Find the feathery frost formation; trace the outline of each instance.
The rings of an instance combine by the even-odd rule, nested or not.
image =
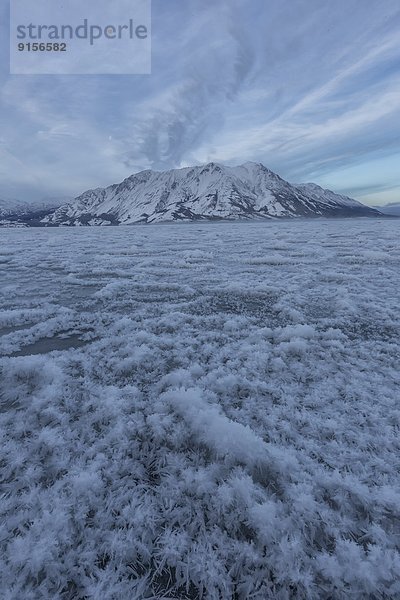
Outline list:
[[[151,599],[326,600],[400,598],[399,513],[399,340],[398,277],[400,262],[397,222],[379,220],[319,221],[195,224],[161,227],[3,230],[0,257],[5,275],[0,291],[1,409],[0,413],[2,498],[0,570],[2,597],[12,600]]]

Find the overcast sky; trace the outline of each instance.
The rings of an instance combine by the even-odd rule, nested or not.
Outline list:
[[[52,196],[75,196],[87,189],[114,183],[143,168],[166,169],[214,161],[233,165],[252,160],[263,163],[291,182],[312,181],[375,205],[400,199],[400,0],[160,0],[152,0],[153,58],[152,75],[120,76],[9,76],[9,39],[7,2],[1,0],[0,141],[0,195],[28,200]]]

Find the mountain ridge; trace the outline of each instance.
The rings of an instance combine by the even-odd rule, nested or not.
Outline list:
[[[165,171],[144,170],[131,175],[121,182],[102,188],[91,189],[46,215],[41,220],[42,225],[93,225],[153,223],[165,221],[268,219],[325,216],[380,216],[379,212],[352,199],[322,188],[314,184],[291,184],[260,163],[250,162],[234,167],[212,162],[203,165]]]

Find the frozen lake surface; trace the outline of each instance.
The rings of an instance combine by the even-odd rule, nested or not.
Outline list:
[[[400,380],[400,221],[362,219],[171,225],[105,228],[0,230],[0,309],[1,554],[1,590],[7,600],[122,600],[171,598],[255,600],[400,598]]]

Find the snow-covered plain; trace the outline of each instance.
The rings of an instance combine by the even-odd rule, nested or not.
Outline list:
[[[399,334],[400,249],[399,222],[361,219],[140,226],[136,227],[6,230],[0,232],[1,287],[0,338],[1,357],[1,597],[7,600],[121,600],[175,598],[180,599],[371,599],[400,597],[400,447]]]

